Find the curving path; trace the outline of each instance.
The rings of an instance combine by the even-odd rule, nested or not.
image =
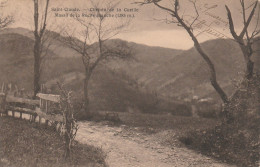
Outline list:
[[[216,161],[195,152],[186,148],[182,148],[178,147],[169,148],[165,146],[161,146],[153,136],[147,136],[140,134],[132,135],[130,136],[122,133],[124,127],[111,127],[91,122],[80,122],[79,124],[80,128],[76,136],[76,140],[84,144],[88,144],[100,147],[107,153],[107,157],[106,162],[111,167],[190,167],[226,167],[231,166],[226,164],[216,162]]]

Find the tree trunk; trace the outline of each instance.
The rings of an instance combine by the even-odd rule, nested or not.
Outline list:
[[[217,81],[216,73],[214,65],[208,56],[202,49],[200,45],[196,39],[194,38],[193,37],[194,45],[195,47],[200,54],[203,58],[207,64],[209,68],[210,74],[210,78],[211,84],[220,97],[223,103],[224,103],[224,107],[223,112],[225,116],[225,122],[230,122],[232,119],[232,115],[230,111],[230,102],[228,97],[224,91],[220,86]]]
[[[71,148],[70,140],[69,133],[68,135],[66,131],[65,134],[65,159],[66,159],[70,158]]]
[[[203,51],[199,42],[196,37],[191,30],[191,28],[187,26],[184,22],[182,18],[180,18],[178,14],[176,14],[176,18],[178,21],[188,33],[192,39],[194,43],[194,46],[203,59],[207,64],[209,68],[210,74],[210,78],[211,84],[219,95],[225,105],[229,103],[229,100],[226,94],[222,88],[220,86],[217,81],[215,68],[214,65],[207,54]],[[176,10],[177,12],[177,7]]]
[[[66,114],[65,117],[65,137],[64,135],[65,139],[65,159],[66,159],[70,158],[71,150],[71,131],[72,129],[70,120],[71,118],[70,113],[67,113],[69,112],[68,110]]]
[[[251,78],[252,80],[254,69],[254,62],[249,59],[247,62],[246,67],[247,65],[246,72],[246,79],[250,80]]]
[[[0,113],[2,114],[6,114],[6,116],[8,111],[6,109],[6,93],[2,93],[4,94],[0,94]]]
[[[85,75],[84,84],[84,109],[87,114],[89,111],[89,100],[88,87],[90,76],[87,72]]]
[[[37,36],[35,40],[34,51],[34,90],[33,99],[35,99],[37,94],[40,90],[40,41]]]
[[[34,44],[34,84],[33,82],[34,90],[33,99],[37,98],[36,97],[36,95],[40,90],[40,55],[40,49],[41,39],[38,33],[39,21],[38,4],[38,0],[34,0],[34,25],[35,23],[34,35],[35,39]]]
[[[253,54],[249,52],[249,48],[245,45],[243,39],[238,39],[237,41],[239,44],[241,50],[243,54],[245,63],[246,65],[245,75],[245,79],[250,80],[252,79],[254,70],[254,63],[250,58],[252,55]]]
[[[222,101],[224,104],[224,108],[223,112],[225,116],[226,122],[229,122],[230,119],[231,121],[232,115],[230,111],[230,102],[228,97],[217,81],[217,79],[215,67],[213,63],[207,54],[205,53],[196,37],[193,33],[190,27],[186,25],[182,18],[179,17],[178,13],[176,13],[176,18],[181,25],[188,33],[192,39],[194,43],[194,46],[200,55],[207,64],[209,68],[210,76],[210,80],[211,84],[220,97]],[[177,6],[175,6],[175,11],[178,11]]]

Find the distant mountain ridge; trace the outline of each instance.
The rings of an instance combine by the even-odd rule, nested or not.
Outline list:
[[[129,41],[128,44],[133,50],[135,60],[126,61],[118,60],[113,60],[99,66],[94,73],[91,83],[91,96],[95,99],[99,99],[108,104],[108,99],[112,97],[118,100],[123,97],[128,105],[135,96],[140,96],[140,91],[156,92],[160,96],[162,96],[170,100],[177,99],[191,98],[195,96],[202,98],[209,96],[218,97],[209,82],[208,71],[208,67],[194,48],[185,51],[159,47],[152,47],[141,44],[137,44]],[[0,82],[14,82],[28,89],[32,89],[33,41],[33,36],[32,31],[21,28],[15,29],[6,29],[0,33],[0,55],[1,61]],[[201,44],[203,49],[207,52],[215,65],[217,73],[217,78],[221,86],[230,94],[235,88],[231,80],[239,80],[243,74],[244,64],[242,55],[239,47],[234,41],[227,39],[218,39],[205,42]],[[57,79],[65,81],[72,88],[82,91],[82,80],[84,77],[84,73],[80,55],[71,49],[63,45],[59,41],[54,40],[49,54],[50,56],[46,62],[42,77],[42,81],[46,83],[55,83]],[[52,32],[54,36],[58,33]],[[118,39],[112,39],[111,41],[116,40],[121,41]],[[106,98],[100,98],[101,95]]]
[[[213,92],[215,98],[217,97],[209,81],[208,67],[202,58],[198,53],[194,47],[188,50],[179,52],[165,61],[161,61],[160,63],[147,66],[149,62],[139,66],[135,63],[121,66],[120,71],[125,71],[125,73],[135,79],[139,84],[144,86],[144,87],[157,92],[163,96],[175,99],[178,98],[184,99],[185,98],[192,98],[192,96],[198,96],[201,98],[206,97]],[[239,80],[243,76],[244,64],[243,56],[239,47],[234,41],[227,39],[218,39],[207,41],[201,44],[202,47],[213,61],[216,69],[218,82],[230,95],[235,88],[232,80]],[[165,59],[162,56],[161,59]]]
[[[0,78],[0,82],[13,83],[28,90],[32,90],[33,85],[33,46],[34,44],[32,32],[28,30],[19,28],[17,29],[7,29],[0,33]],[[130,84],[128,83],[132,82],[132,78],[125,77],[121,77],[115,69],[113,65],[116,60],[112,60],[108,63],[102,64],[95,70],[90,83],[90,92],[92,108],[106,110],[125,110],[128,105],[137,105],[138,101],[141,101],[142,93]],[[42,83],[46,83],[51,89],[54,88],[57,81],[65,84],[79,95],[82,96],[84,72],[80,55],[71,49],[63,45],[58,40],[53,40],[54,46],[50,48],[49,55],[45,61],[42,74]],[[141,63],[149,62],[149,64],[159,64],[160,59],[157,55],[163,56],[165,54],[157,54],[158,52],[152,47],[131,43],[131,45],[135,45],[139,47],[138,53],[139,57],[133,62],[143,64]],[[140,53],[142,51],[144,47],[148,51],[152,50],[152,55],[155,55],[152,61],[148,55]],[[157,48],[160,50],[173,54],[180,52],[173,49]],[[172,56],[165,55],[167,59],[171,58]],[[58,35],[54,33],[53,35]]]

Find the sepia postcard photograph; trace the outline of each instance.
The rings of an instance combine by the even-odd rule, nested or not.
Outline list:
[[[0,167],[260,167],[260,0],[0,0]]]

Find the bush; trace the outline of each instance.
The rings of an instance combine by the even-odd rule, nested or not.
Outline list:
[[[259,123],[260,119],[259,118],[252,118],[248,120],[246,124],[240,124],[236,123],[227,125],[228,124],[224,124],[217,126],[213,129],[205,131],[197,131],[189,132],[185,137],[181,137],[179,140],[188,147],[193,149],[202,153],[213,157],[242,167],[246,166],[250,166],[254,167],[257,166],[257,160],[258,162],[260,157],[259,154]]]
[[[105,159],[106,155],[100,148],[96,148],[92,146],[88,145],[84,145],[79,143],[75,141],[74,146],[72,150],[72,159],[65,161],[64,156],[65,147],[61,137],[54,131],[44,126],[40,126],[35,123],[30,123],[24,120],[15,119],[8,117],[0,117],[0,127],[1,125],[0,134],[1,132],[0,141],[0,166],[3,167],[17,166],[34,167],[36,166],[43,167],[53,166],[58,167],[85,166],[102,166],[106,167]]]
[[[120,118],[119,117],[118,113],[114,112],[100,112],[96,111],[94,112],[90,112],[80,111],[82,112],[78,112],[75,114],[75,118],[80,121],[83,120],[94,121],[98,122],[103,121],[108,121],[112,123],[117,124],[121,122]]]
[[[173,115],[184,116],[192,116],[192,114],[190,106],[189,106],[185,104],[180,104],[176,106],[175,110],[171,112]]]
[[[211,109],[207,110],[199,110],[198,112],[198,116],[205,118],[217,118],[218,117],[217,113],[219,113],[215,110]]]

